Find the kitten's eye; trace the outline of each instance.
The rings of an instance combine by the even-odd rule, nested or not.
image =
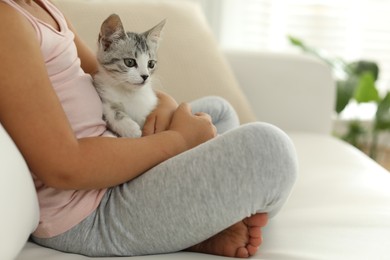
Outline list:
[[[155,67],[156,61],[152,60],[151,59],[148,63],[148,67],[151,69],[153,69]]]
[[[136,62],[135,59],[130,58],[126,58],[125,60],[124,58],[124,62],[126,66],[131,68],[132,67],[136,66]]]

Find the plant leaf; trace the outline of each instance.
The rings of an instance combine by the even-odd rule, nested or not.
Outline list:
[[[293,36],[288,36],[288,38],[291,44],[297,46],[302,47],[304,45],[302,41],[299,39]]]
[[[378,79],[379,73],[379,68],[376,62],[364,60],[360,60],[348,64],[347,67],[350,71],[352,73],[356,75],[361,75],[365,72],[367,71],[371,72],[373,76],[375,81]]]
[[[375,85],[375,81],[374,77],[372,73],[368,71],[365,71],[360,75],[358,85],[355,91],[354,96],[354,97],[358,103],[369,102],[373,101],[378,102],[380,99],[379,94],[377,90]]]
[[[375,129],[378,130],[390,130],[390,92],[388,92],[386,96],[379,102],[375,118]]]
[[[359,81],[357,76],[353,75],[352,75],[345,80],[338,80],[337,83],[336,103],[336,107],[335,109],[338,114],[341,113],[348,104],[354,93]]]

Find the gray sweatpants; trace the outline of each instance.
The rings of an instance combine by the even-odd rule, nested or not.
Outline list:
[[[168,160],[129,182],[108,190],[96,211],[72,229],[55,237],[46,239],[32,238],[36,243],[59,250],[91,256],[130,256],[173,252],[182,250],[203,241],[246,217],[259,212],[268,212],[270,217],[274,216],[286,201],[295,180],[297,164],[294,148],[287,136],[277,128],[265,123],[253,123],[238,127],[238,119],[232,107],[222,98],[208,97],[192,102],[193,112],[203,111],[211,115],[220,135],[212,140]]]

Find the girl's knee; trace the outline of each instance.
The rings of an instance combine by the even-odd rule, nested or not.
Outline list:
[[[290,194],[297,177],[297,158],[295,148],[289,137],[281,130],[273,125],[262,123],[254,123],[243,126],[243,138],[247,137],[246,145],[250,149],[248,153],[254,154],[258,161],[252,166],[256,168],[253,176],[255,185],[252,190],[259,192],[260,201],[260,205],[266,200],[266,207],[259,206],[259,209],[264,210],[269,213],[270,217],[274,216],[281,208],[288,198]],[[258,187],[262,187],[260,190]]]
[[[288,136],[280,129],[270,124],[257,122],[245,125],[242,127],[244,132],[241,136],[247,140],[245,145],[249,147],[251,153],[255,154],[262,163],[257,166],[260,167],[266,167],[271,172],[273,177],[277,179],[278,185],[285,186],[286,189],[290,189],[295,181],[297,173],[297,157],[294,145]]]
[[[229,115],[229,116],[233,115],[236,117],[237,117],[236,112],[232,105],[225,99],[221,97],[217,96],[209,96],[204,98],[209,103],[214,105],[216,111],[220,111],[218,112],[222,115]]]
[[[208,112],[213,119],[213,123],[217,127],[218,133],[222,134],[229,130],[233,129],[239,126],[239,119],[237,114],[235,110],[231,104],[225,99],[221,97],[215,96],[208,96],[202,100],[207,104],[206,107],[209,107]]]

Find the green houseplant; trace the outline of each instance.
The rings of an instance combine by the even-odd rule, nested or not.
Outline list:
[[[369,146],[369,155],[375,160],[378,148],[378,137],[381,132],[390,130],[390,92],[387,92],[382,98],[379,93],[376,84],[380,71],[376,62],[364,60],[359,60],[351,62],[345,62],[342,58],[329,56],[323,51],[307,45],[301,40],[295,37],[289,36],[288,38],[291,44],[299,48],[306,53],[310,54],[322,60],[330,66],[335,76],[337,85],[335,111],[339,115],[345,108],[352,99],[358,103],[375,102],[377,106],[377,110],[373,119],[373,123],[369,133],[364,129],[358,120],[351,121],[348,126],[348,130],[346,134],[342,136],[343,139],[357,147],[362,148],[362,141],[364,138]]]

